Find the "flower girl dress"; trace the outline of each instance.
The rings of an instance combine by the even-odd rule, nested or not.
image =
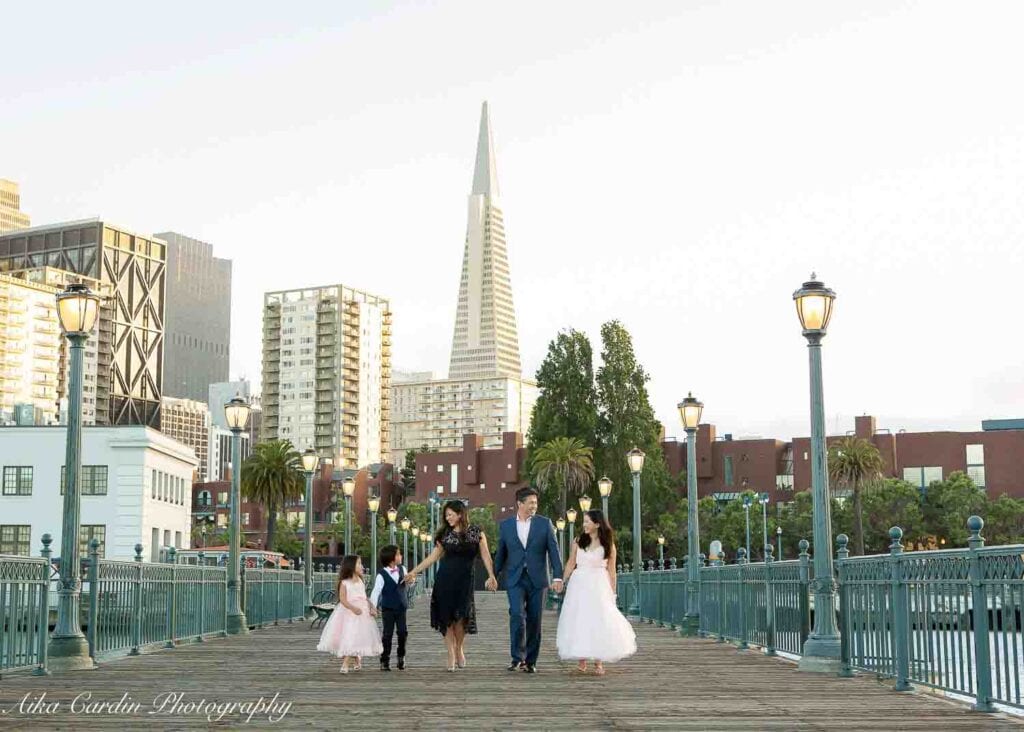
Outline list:
[[[353,656],[358,657],[379,655],[383,651],[380,634],[376,621],[369,613],[369,606],[363,581],[357,578],[351,578],[342,583],[347,602],[361,610],[361,614],[357,615],[338,603],[324,627],[317,649],[319,651],[331,653],[339,657]]]

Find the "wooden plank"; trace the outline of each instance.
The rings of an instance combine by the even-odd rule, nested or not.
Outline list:
[[[407,671],[379,672],[374,659],[366,659],[363,672],[339,675],[339,661],[314,651],[320,633],[305,623],[286,624],[251,633],[104,663],[99,669],[40,678],[24,675],[5,677],[0,683],[0,729],[188,729],[239,726],[246,719],[237,710],[209,723],[203,710],[169,716],[149,715],[159,694],[182,693],[182,702],[244,703],[277,697],[276,719],[290,702],[286,715],[272,725],[265,711],[254,715],[249,726],[305,729],[446,730],[534,729],[813,730],[893,729],[908,730],[988,730],[1021,729],[1020,720],[1001,715],[978,715],[960,705],[926,694],[900,694],[869,676],[847,679],[800,673],[792,663],[704,639],[682,639],[669,630],[637,625],[640,653],[612,667],[605,677],[581,676],[556,660],[554,648],[556,616],[547,614],[538,675],[505,672],[508,660],[507,605],[503,595],[477,594],[480,633],[467,642],[468,669],[447,673],[442,638],[428,626],[426,597],[410,613],[410,652]],[[142,707],[134,713],[72,714],[69,704],[76,695],[91,693],[93,702],[117,702],[124,694]],[[20,714],[19,704],[27,693],[30,701],[45,693],[46,703],[60,703],[56,713]]]

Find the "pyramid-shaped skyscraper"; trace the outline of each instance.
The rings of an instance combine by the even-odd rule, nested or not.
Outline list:
[[[481,115],[472,186],[468,201],[468,216],[456,318],[449,370],[449,379],[486,378],[497,376],[521,377],[521,367],[519,346],[502,211],[500,205],[495,157],[487,103],[483,102]]]

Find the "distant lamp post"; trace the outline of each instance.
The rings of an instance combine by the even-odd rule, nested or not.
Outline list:
[[[241,607],[240,584],[240,549],[241,533],[240,518],[241,433],[246,429],[251,411],[250,405],[238,395],[225,404],[225,414],[228,427],[232,433],[232,459],[231,482],[230,522],[227,594],[227,634],[248,634],[247,620]]]
[[[635,446],[627,455],[627,462],[632,476],[633,502],[633,570],[635,585],[635,590],[632,596],[632,603],[629,609],[629,614],[638,618],[640,613],[640,594],[641,570],[643,565],[641,543],[641,519],[640,480],[645,460],[645,453]]]
[[[566,513],[568,528],[567,557],[571,552],[574,539],[575,524],[578,514],[575,509],[570,508]]]
[[[319,457],[313,449],[309,448],[304,451],[301,459],[306,481],[305,492],[305,536],[303,558],[304,556],[304,576],[306,596],[306,609],[311,608],[313,592],[313,564],[312,560],[313,528],[312,506],[313,498],[313,477],[319,463]]]
[[[750,547],[750,509],[753,503],[753,498],[749,495],[743,495],[742,503],[745,515],[745,529],[746,541],[745,546],[746,556],[749,562],[751,558]]]
[[[783,531],[781,526],[777,526],[776,531],[777,541],[778,555],[780,562],[784,559],[782,551],[782,535]]]
[[[351,504],[355,489],[355,481],[350,477],[343,481],[342,489],[345,503],[345,555],[353,554],[352,529],[352,515]]]
[[[377,567],[377,515],[380,504],[380,498],[377,496],[371,496],[367,502],[370,513],[371,531],[371,575],[376,577]]]
[[[697,636],[699,629],[699,615],[700,549],[696,453],[696,435],[701,420],[704,404],[692,396],[692,392],[677,405],[683,427],[687,436],[687,470],[688,542],[687,575],[687,610],[681,630],[682,635]]]
[[[763,532],[762,554],[767,558],[768,546],[767,515],[767,506],[769,502],[769,496],[766,491],[759,496],[758,501],[762,508]]]
[[[666,539],[664,535],[659,535],[657,540],[659,547],[659,569],[664,568],[664,547]]]
[[[559,517],[556,521],[557,537],[560,555],[564,562],[565,559],[564,532],[566,525],[566,521],[564,517]]]
[[[389,526],[389,543],[393,546],[396,542],[396,524],[398,512],[395,508],[390,508],[387,512],[387,518]]]
[[[403,534],[403,555],[404,561],[409,561],[409,553],[408,538],[411,525],[411,520],[407,517],[401,520],[400,524]],[[410,565],[415,567],[415,564]]]
[[[602,477],[598,482],[598,487],[602,502],[602,510],[606,520],[609,520],[608,500],[613,487],[613,481],[606,477]]]
[[[821,348],[833,310],[835,292],[828,288],[813,274],[793,296],[803,335],[808,341],[810,378],[811,454],[811,475],[813,510],[814,581],[810,584],[814,595],[814,626],[804,645],[800,668],[807,671],[836,672],[840,666],[840,637],[836,619],[836,587],[833,573],[831,528],[824,418]]]
[[[584,495],[579,498],[579,503],[580,509],[583,513],[590,512],[592,504],[592,499],[588,496]]]
[[[419,551],[419,541],[420,529],[417,527],[413,527],[410,532],[413,538],[413,567],[417,566],[420,562]]]
[[[99,297],[82,284],[71,284],[56,297],[59,320],[70,345],[70,376],[68,390],[68,411],[66,436],[65,483],[61,540],[59,595],[57,623],[48,643],[49,667],[54,670],[74,670],[94,667],[87,640],[81,629],[80,620],[81,581],[80,576],[80,476],[81,470],[83,354],[86,342],[96,323],[99,310]]]

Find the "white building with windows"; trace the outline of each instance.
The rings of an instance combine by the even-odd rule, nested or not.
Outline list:
[[[83,428],[82,453],[80,540],[82,552],[92,538],[100,539],[100,555],[112,559],[129,560],[135,556],[135,544],[143,544],[143,560],[156,562],[163,547],[188,548],[190,544],[192,476],[198,461],[193,450],[163,434],[145,426],[88,427]],[[60,555],[66,428],[38,426],[34,427],[0,427],[0,554],[39,555],[43,534],[52,534],[54,558]]]

